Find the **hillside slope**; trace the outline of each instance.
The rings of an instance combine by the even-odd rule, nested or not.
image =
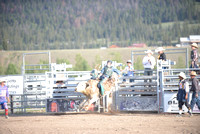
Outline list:
[[[183,36],[187,37],[194,34],[200,34],[200,4],[199,0],[121,0],[61,0],[30,0],[26,1],[20,0],[15,1],[11,0],[0,0],[0,50],[40,50],[59,49],[100,48],[102,45],[107,47],[114,44],[123,47],[129,46],[134,43],[145,43],[149,46],[162,45],[169,45],[178,43],[180,37]]]

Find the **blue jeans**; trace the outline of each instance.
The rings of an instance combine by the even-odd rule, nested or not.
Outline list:
[[[152,76],[153,74],[153,70],[150,68],[145,68],[144,71],[144,75],[147,76]],[[151,78],[150,80],[149,78],[149,82],[152,82]],[[147,80],[144,80],[144,82],[147,82]]]
[[[104,95],[104,90],[105,92],[103,85],[104,82],[110,78],[102,76],[101,75],[100,80],[98,84],[98,87],[100,91],[100,94],[103,95]]]
[[[190,68],[198,68],[197,63],[195,60],[193,65],[191,62]]]
[[[192,96],[191,105],[191,109],[193,110],[195,103],[197,105],[199,110],[200,110],[200,93],[198,93],[198,97],[194,96],[196,95],[196,92],[193,92]]]
[[[0,101],[1,109],[8,109],[7,102],[8,101],[2,101],[1,103]]]

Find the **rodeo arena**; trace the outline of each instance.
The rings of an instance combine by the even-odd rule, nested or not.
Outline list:
[[[67,68],[72,68],[72,65],[51,63],[51,52],[23,53],[23,59],[22,74],[18,75],[0,76],[1,81],[5,81],[9,91],[10,103],[8,103],[9,115],[9,120],[5,119],[4,114],[0,115],[0,124],[5,124],[4,129],[0,126],[0,133],[157,133],[170,133],[199,133],[200,128],[199,115],[200,111],[197,105],[193,106],[192,117],[184,104],[182,111],[184,116],[178,117],[179,109],[177,97],[180,72],[184,73],[191,89],[190,73],[194,70],[197,74],[195,78],[199,79],[199,68],[189,68],[190,53],[187,47],[179,47],[181,48],[165,49],[165,54],[175,56],[179,53],[185,57],[185,68],[177,69],[172,68],[180,61],[172,61],[168,59],[164,61],[156,59],[156,63],[153,70],[153,74],[148,76],[144,75],[144,70],[134,70],[134,76],[123,76],[122,73],[118,76],[113,73],[111,78],[104,83],[104,92],[102,95],[98,87],[99,79],[91,79],[93,73],[98,75],[107,63],[107,61],[103,61],[100,70],[84,71],[66,71]],[[26,58],[31,55],[35,56],[43,54],[48,57],[48,64],[26,64]],[[133,66],[137,55],[145,56],[144,50],[132,50],[129,58]],[[31,74],[26,72],[31,70],[45,70],[45,73],[39,74]],[[112,60],[112,66],[116,68],[124,65]],[[193,91],[188,93],[189,103],[191,102]]]

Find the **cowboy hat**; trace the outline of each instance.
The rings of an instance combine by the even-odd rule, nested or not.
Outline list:
[[[148,51],[145,51],[145,53],[149,53],[153,54],[154,53],[150,50],[146,50]]]
[[[198,47],[197,43],[192,43],[191,46],[194,47],[198,48]]]
[[[180,72],[178,76],[183,77],[181,78],[186,79],[186,77],[185,73],[181,72]]]
[[[128,60],[127,63],[132,63],[132,61],[130,60]]]
[[[165,50],[163,47],[158,47],[155,51],[155,52],[159,52]]]
[[[196,76],[197,75],[195,71],[191,71],[190,75],[192,76]]]

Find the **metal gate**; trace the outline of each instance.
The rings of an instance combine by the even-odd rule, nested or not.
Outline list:
[[[23,56],[23,64],[22,68],[23,82],[23,94],[13,95],[11,97],[11,101],[12,105],[11,110],[12,114],[16,109],[20,109],[21,112],[25,112],[34,111],[40,110],[40,111],[44,109],[46,105],[46,81],[45,73],[40,73],[40,71],[44,71],[43,72],[47,71],[51,71],[51,57],[50,52],[40,52],[36,53],[24,53]],[[26,60],[26,57],[29,56],[37,56],[40,55],[47,55],[48,63],[46,64],[28,64]],[[38,73],[35,73],[35,71],[38,71]],[[31,74],[30,72],[31,70]]]
[[[159,83],[160,83],[158,88],[159,94],[159,98],[158,104],[159,108],[159,112],[170,113],[178,113],[179,109],[178,108],[177,94],[178,90],[178,84],[179,80],[178,75],[180,72],[184,72],[186,75],[187,79],[189,83],[190,88],[191,87],[190,74],[189,76],[190,71],[194,70],[198,72],[199,72],[199,69],[196,69],[187,68],[183,69],[158,69],[159,79],[160,77]],[[196,105],[195,104],[193,111],[193,113],[200,113],[200,111]],[[192,91],[190,91],[189,100],[189,104],[191,101],[192,95]],[[187,109],[184,105],[183,110],[183,111],[187,112]],[[200,79],[200,76],[198,75],[195,77],[198,79]]]
[[[156,111],[158,110],[157,103],[157,74],[155,70],[153,74],[153,76],[145,76],[143,75],[143,71],[137,71],[134,73],[134,77],[123,77],[121,78],[121,82],[119,82],[116,91],[116,96],[115,100],[116,108],[117,111]],[[130,80],[135,81],[133,82],[129,82]],[[151,79],[153,81],[148,81]]]

